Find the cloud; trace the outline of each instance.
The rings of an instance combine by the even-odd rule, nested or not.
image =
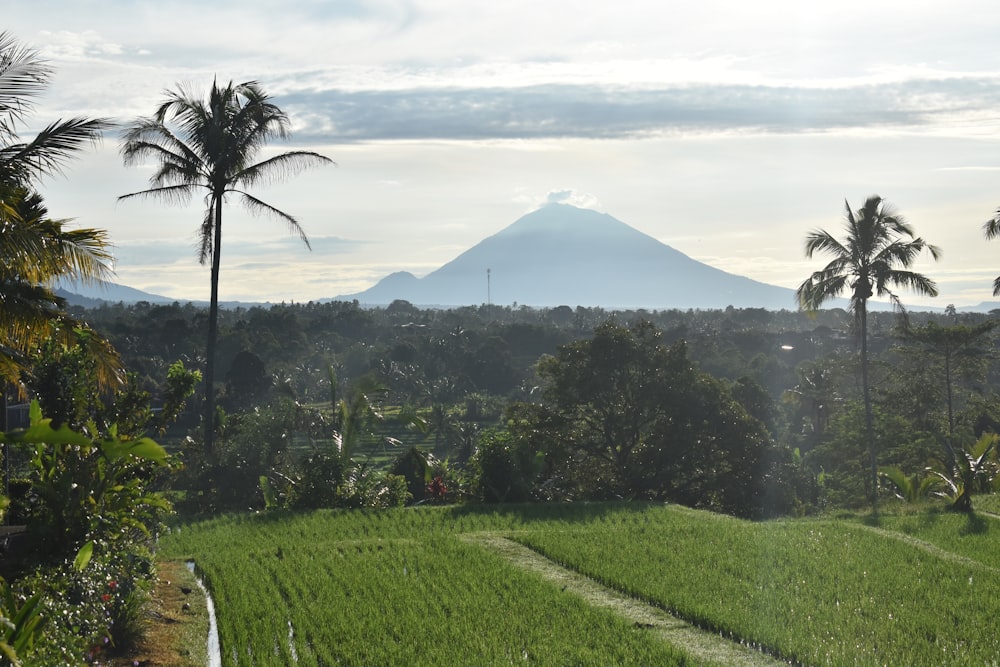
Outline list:
[[[471,140],[564,138],[630,138],[674,133],[705,134],[736,132],[769,133],[827,132],[860,129],[914,129],[942,125],[958,133],[992,131],[996,122],[990,111],[1000,102],[1000,87],[995,76],[926,79],[875,84],[867,83],[835,87],[789,85],[689,84],[656,88],[589,84],[551,84],[502,88],[414,88],[403,90],[300,90],[283,93],[280,102],[297,123],[297,141],[427,140],[432,139]]]
[[[579,193],[572,189],[551,191],[546,195],[542,204],[566,204],[582,208],[597,210],[600,208],[600,203],[596,196],[584,193]]]

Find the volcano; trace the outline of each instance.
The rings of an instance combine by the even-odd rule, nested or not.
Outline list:
[[[486,303],[548,307],[561,305],[599,307],[614,309],[721,309],[731,306],[738,308],[795,309],[795,291],[732,274],[700,262],[609,215],[564,204],[552,203],[525,215],[421,279],[408,272],[393,273],[363,292],[337,297],[341,300],[357,299],[362,305],[383,305],[402,299],[418,306],[466,306]]]

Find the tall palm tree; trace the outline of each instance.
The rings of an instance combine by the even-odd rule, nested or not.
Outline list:
[[[331,162],[328,158],[312,151],[289,151],[254,163],[257,153],[270,139],[288,137],[289,120],[286,114],[270,101],[270,97],[254,81],[220,87],[214,80],[206,100],[181,87],[176,91],[170,91],[151,117],[139,118],[124,131],[121,153],[126,166],[134,166],[150,159],[159,164],[150,178],[148,189],[124,195],[118,198],[153,197],[172,202],[187,202],[195,192],[204,192],[205,213],[200,230],[200,263],[211,262],[211,290],[205,379],[204,448],[209,455],[213,450],[215,412],[214,381],[218,310],[218,291],[222,234],[222,208],[229,195],[236,195],[251,212],[268,214],[282,220],[309,246],[307,237],[295,218],[248,193],[247,188],[308,167]]]
[[[941,250],[914,235],[912,228],[879,195],[871,195],[855,213],[845,199],[845,236],[842,242],[823,229],[807,234],[804,252],[809,259],[816,253],[828,254],[833,258],[822,270],[815,272],[799,286],[796,293],[801,310],[812,311],[819,309],[824,302],[845,292],[849,292],[849,309],[853,314],[860,339],[862,384],[870,462],[870,477],[873,511],[877,513],[877,467],[869,376],[867,328],[867,301],[873,296],[888,297],[894,306],[902,308],[900,301],[890,288],[906,287],[922,295],[937,296],[936,283],[922,274],[907,270],[925,249],[937,260]]]

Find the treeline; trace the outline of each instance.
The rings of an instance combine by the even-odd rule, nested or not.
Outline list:
[[[287,304],[220,311],[218,353],[219,446],[208,461],[189,437],[186,489],[191,511],[209,511],[279,504],[298,506],[465,499],[490,501],[553,500],[634,497],[663,499],[754,517],[868,504],[873,493],[896,494],[901,490],[887,480],[875,490],[866,476],[868,445],[861,412],[857,350],[850,313],[835,308],[810,316],[799,312],[752,309],[611,312],[598,308],[544,308],[487,306],[423,310],[399,300],[384,309],[344,302]],[[990,315],[948,312],[870,313],[868,323],[880,466],[915,476],[938,472],[944,494],[949,480],[961,480],[963,455],[997,422],[995,335]],[[73,313],[109,339],[154,401],[167,368],[178,360],[192,368],[201,368],[206,311],[191,304],[136,304],[77,309]],[[173,435],[193,435],[200,419],[193,409]]]

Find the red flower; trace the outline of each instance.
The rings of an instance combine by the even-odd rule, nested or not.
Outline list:
[[[431,482],[426,487],[425,492],[435,500],[443,500],[448,490],[441,476],[435,476]]]
[[[101,596],[101,600],[106,603],[110,601],[111,599],[111,595],[109,594],[105,594]]]
[[[109,580],[108,587],[114,591],[117,587],[117,583],[115,580],[111,580],[110,582]]]

